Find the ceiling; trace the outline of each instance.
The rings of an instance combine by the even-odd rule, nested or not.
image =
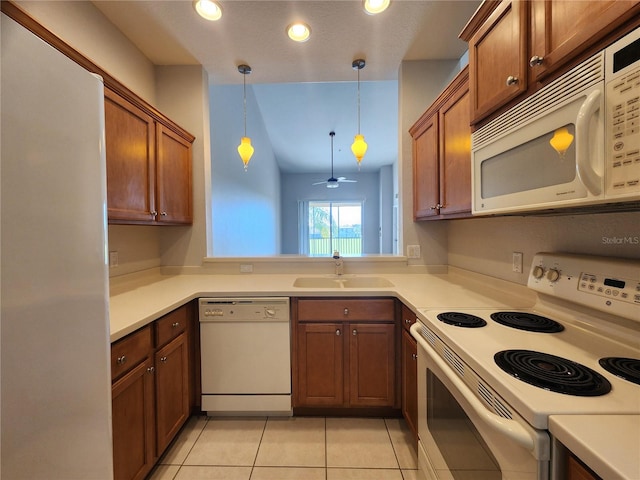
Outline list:
[[[197,15],[190,0],[146,1],[114,1],[94,0],[96,7],[156,65],[203,65],[213,85],[241,84],[243,79],[236,67],[244,62],[254,70],[247,78],[248,87],[253,88],[274,152],[282,170],[289,172],[318,172],[321,166],[329,167],[329,130],[335,130],[336,175],[354,170],[356,164],[349,148],[357,128],[357,73],[350,65],[355,58],[365,58],[366,66],[361,72],[361,130],[370,146],[362,164],[362,171],[373,171],[397,159],[397,84],[398,70],[402,60],[426,60],[459,59],[467,45],[456,37],[479,5],[480,0],[393,0],[388,10],[377,16],[365,15],[360,0],[300,1],[268,1],[221,0],[224,15],[219,22],[208,22]],[[311,26],[312,36],[306,43],[297,44],[287,38],[285,28],[294,21],[303,21]],[[308,153],[300,159],[299,150],[291,141],[294,132],[297,145],[304,144]],[[396,111],[388,115],[390,105]]]

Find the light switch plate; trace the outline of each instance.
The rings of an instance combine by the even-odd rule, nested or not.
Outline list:
[[[420,258],[421,253],[420,250],[420,245],[408,245],[407,248],[407,257],[409,258],[416,259]]]
[[[109,267],[112,268],[117,267],[119,264],[118,251],[110,251],[109,254]]]
[[[253,265],[251,264],[241,264],[240,267],[240,272],[243,273],[252,273],[253,271]]]
[[[512,271],[516,273],[522,273],[523,271],[523,256],[522,252],[513,252],[512,257]]]

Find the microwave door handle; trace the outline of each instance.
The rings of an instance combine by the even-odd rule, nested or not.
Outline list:
[[[576,149],[576,172],[580,180],[593,195],[600,195],[601,191],[601,178],[597,171],[594,170],[590,161],[591,157],[589,146],[589,126],[591,118],[600,108],[600,90],[595,90],[588,95],[579,110],[576,121],[576,130],[577,134]]]
[[[438,366],[456,388],[464,397],[475,412],[486,424],[512,440],[529,451],[534,453],[535,449],[535,442],[533,437],[524,427],[514,420],[508,420],[490,412],[478,398],[471,392],[467,386],[449,366],[433,349],[419,332],[421,327],[418,321],[411,326],[410,330],[412,335],[434,363]]]

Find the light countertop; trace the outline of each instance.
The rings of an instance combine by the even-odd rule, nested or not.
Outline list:
[[[552,415],[549,419],[549,427],[552,434],[566,447],[570,450],[596,473],[603,478],[609,480],[640,480],[640,415]]]
[[[502,307],[521,308],[530,307],[535,301],[536,295],[524,286],[450,267],[445,274],[402,274],[354,275],[359,277],[382,276],[392,283],[393,287],[375,288],[300,288],[292,286],[296,278],[315,275],[283,274],[247,274],[225,275],[197,274],[165,275],[151,273],[126,279],[112,280],[110,302],[110,335],[112,343],[193,299],[201,297],[232,296],[390,296],[398,298],[415,311],[420,308]]]

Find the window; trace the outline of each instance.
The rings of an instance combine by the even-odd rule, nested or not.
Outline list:
[[[335,251],[339,251],[340,255],[353,256],[358,256],[362,254],[362,202],[354,202],[308,201],[306,212],[309,221],[302,223],[308,225],[308,230],[301,236],[305,237],[301,243],[303,253],[312,256],[330,256]]]

